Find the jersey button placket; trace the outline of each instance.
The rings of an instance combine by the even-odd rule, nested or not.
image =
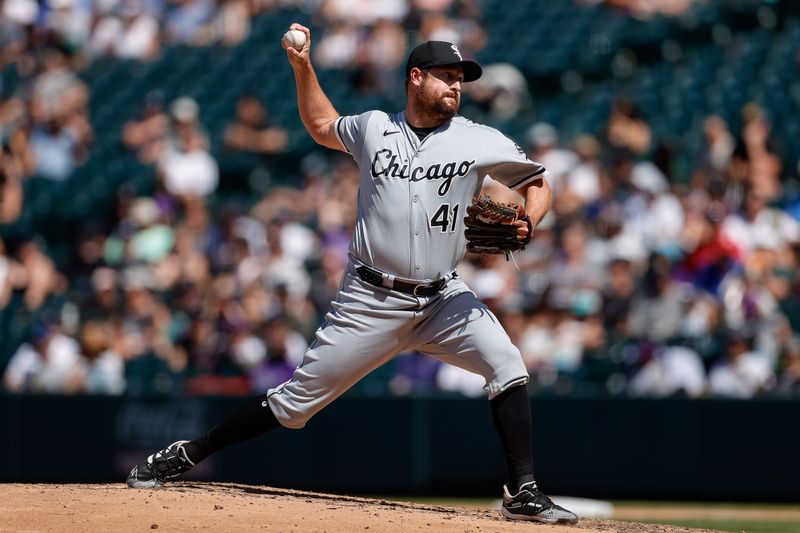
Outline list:
[[[414,267],[415,278],[420,279],[418,274],[422,267],[419,261],[419,258],[423,257],[424,249],[423,251],[424,245],[417,237],[420,235],[419,226],[422,223],[417,219],[418,213],[415,213],[412,219],[414,222],[414,239],[412,239],[413,243]],[[414,193],[413,200],[413,204],[419,204],[419,195]],[[415,206],[415,212],[417,209]]]

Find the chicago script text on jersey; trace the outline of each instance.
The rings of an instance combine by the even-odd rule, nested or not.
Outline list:
[[[401,159],[390,149],[381,149],[376,152],[372,160],[371,169],[372,178],[393,178],[408,179],[413,182],[426,180],[444,180],[436,191],[440,197],[447,194],[454,178],[466,176],[475,163],[475,160],[456,162],[437,163],[427,167],[417,166],[409,170],[408,160]]]

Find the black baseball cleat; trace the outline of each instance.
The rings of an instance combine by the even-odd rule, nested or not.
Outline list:
[[[132,488],[154,488],[163,486],[166,481],[176,477],[192,468],[195,464],[188,457],[183,445],[191,441],[182,440],[175,442],[164,449],[152,454],[132,469],[126,480],[128,486]]]
[[[514,520],[536,521],[551,524],[574,524],[578,522],[577,515],[557,505],[548,497],[538,490],[535,482],[530,482],[521,486],[519,492],[512,496],[509,492],[507,486],[503,487],[504,493],[501,511],[504,517]]]

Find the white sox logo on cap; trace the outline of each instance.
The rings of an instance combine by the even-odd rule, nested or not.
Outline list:
[[[458,65],[462,67],[464,72],[464,82],[474,81],[480,78],[482,71],[481,67],[475,62],[470,60],[464,60],[460,51],[456,45],[452,43],[444,41],[428,41],[417,46],[410,54],[406,66],[406,77],[409,78],[412,68],[418,68],[424,70],[437,66]]]

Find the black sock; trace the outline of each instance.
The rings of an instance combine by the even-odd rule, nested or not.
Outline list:
[[[223,448],[236,443],[251,439],[266,433],[279,426],[280,424],[267,404],[265,395],[261,395],[250,400],[229,417],[203,435],[193,440],[184,446],[190,460],[196,464],[208,456]]]
[[[517,493],[521,485],[534,481],[532,461],[532,437],[530,401],[526,385],[509,388],[491,400],[491,406],[493,421],[500,438],[505,454],[509,479],[507,486],[509,491],[512,495]]]

